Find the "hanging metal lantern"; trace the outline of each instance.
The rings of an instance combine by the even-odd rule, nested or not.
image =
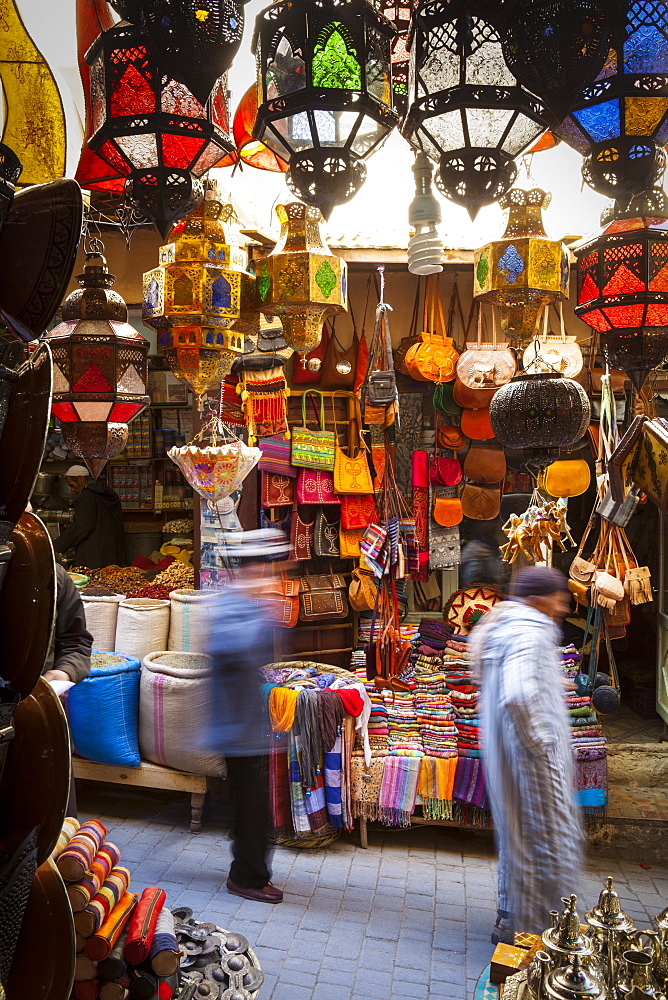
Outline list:
[[[205,105],[218,78],[229,70],[241,42],[244,25],[243,3],[232,0],[180,0],[176,4],[169,0],[141,0],[140,15],[160,64],[171,76],[185,84],[201,104]]]
[[[609,197],[627,200],[653,186],[661,176],[665,167],[664,145],[668,139],[668,4],[661,2],[637,2],[630,0],[619,0],[609,4],[612,20],[611,42],[608,56],[594,83],[579,94],[566,118],[554,131],[586,158],[583,170],[584,180],[598,192]]]
[[[0,229],[2,228],[5,218],[13,203],[16,184],[21,173],[22,165],[19,159],[11,148],[3,143],[0,143]]]
[[[501,207],[509,211],[506,229],[502,238],[483,247],[475,252],[473,294],[491,301],[500,307],[502,335],[520,346],[527,344],[537,336],[539,320],[545,305],[568,297],[569,281],[569,260],[568,251],[564,243],[546,238],[541,211],[549,205],[550,195],[539,188],[528,191],[513,189],[500,201]]]
[[[576,314],[601,335],[601,346],[608,365],[626,373],[639,391],[651,370],[661,364],[668,354],[668,201],[662,190],[656,189],[635,199],[626,211],[617,205],[601,234],[574,250],[578,261]]]
[[[318,209],[297,202],[275,207],[281,226],[281,234],[274,250],[256,265],[256,277],[261,311],[266,314],[279,316],[286,342],[294,351],[305,354],[315,349],[321,341],[324,317],[347,311],[347,264],[328,249],[320,230],[322,215]]]
[[[592,83],[602,67],[609,50],[612,25],[612,2],[606,0],[493,0],[483,6],[490,8],[490,16],[500,30],[504,57],[509,68],[525,88],[542,100],[560,121],[567,115],[581,91]]]
[[[524,450],[526,465],[541,468],[546,467],[558,458],[559,449],[571,445],[581,438],[590,422],[591,410],[587,395],[579,383],[563,377],[561,373],[520,374],[496,391],[491,401],[489,411],[490,421],[496,437],[505,448]]]
[[[381,8],[384,15],[393,26],[396,33],[391,46],[392,87],[394,98],[394,107],[404,115],[408,104],[408,83],[410,58],[407,45],[410,28],[412,12],[417,5],[416,0],[397,0],[393,3],[384,3]]]
[[[141,413],[150,401],[146,394],[148,342],[127,321],[127,308],[121,296],[111,289],[115,278],[108,270],[105,258],[93,243],[86,256],[83,272],[77,279],[81,287],[70,294],[62,306],[63,321],[46,336],[53,358],[53,391],[52,414],[60,420],[66,447],[84,460],[93,477],[97,478],[107,461],[120,453],[127,442],[128,422]]]
[[[258,112],[253,135],[290,164],[286,179],[291,191],[305,203],[319,208],[327,219],[333,207],[351,199],[361,186],[366,176],[365,159],[379,147],[400,118],[393,108],[390,46],[396,31],[368,0],[319,0],[318,4],[303,0],[279,0],[257,16],[253,46],[258,65]]]
[[[408,142],[440,164],[435,180],[444,197],[466,207],[473,219],[481,206],[494,202],[511,188],[516,176],[515,157],[529,147],[552,124],[552,117],[541,102],[521,87],[505,62],[498,30],[477,13],[475,3],[468,0],[428,0],[414,13],[410,47],[411,61],[409,109],[401,130]]]
[[[259,333],[259,316],[255,279],[246,270],[246,253],[238,246],[232,206],[223,204],[215,181],[207,180],[204,201],[172,229],[170,243],[160,248],[160,266],[143,275],[143,321],[158,331],[158,343],[176,377],[190,386],[200,400],[205,392],[230,372],[233,361],[243,353],[244,335]]]
[[[254,138],[253,133],[257,116],[258,107],[257,100],[257,87],[254,83],[246,92],[242,98],[234,115],[233,124],[233,132],[238,156],[242,163],[263,170],[285,173],[288,168],[288,164],[264,143]]]
[[[172,224],[193,209],[204,196],[200,176],[227,156],[234,149],[231,137],[225,75],[219,78],[204,106],[184,84],[165,74],[153,54],[150,39],[140,28],[122,21],[99,36],[86,54],[86,60],[91,67],[91,117],[93,132],[88,141],[90,148],[126,179],[126,192],[131,201],[156,224],[162,236],[166,237]]]

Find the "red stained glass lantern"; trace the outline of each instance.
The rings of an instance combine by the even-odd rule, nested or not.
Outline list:
[[[165,74],[159,67],[151,49],[150,38],[142,29],[123,21],[99,35],[85,56],[90,70],[92,134],[88,142],[89,148],[126,179],[126,191],[140,210],[155,222],[164,238],[172,224],[194,208],[204,194],[199,178],[213,166],[222,166],[233,150],[225,77],[217,79],[206,105],[201,104],[186,85]]]
[[[662,363],[668,354],[668,202],[662,191],[656,190],[632,200],[630,208],[623,212],[617,204],[601,234],[575,251],[578,261],[578,298],[575,313],[601,335],[603,355],[610,366],[624,371],[639,391],[650,371]]]
[[[242,98],[234,115],[233,132],[238,155],[243,163],[258,169],[285,173],[288,168],[288,163],[264,143],[254,138],[253,133],[258,110],[257,97],[257,87],[254,83],[246,92]]]
[[[64,441],[69,450],[83,458],[93,477],[97,478],[107,460],[119,454],[125,446],[128,434],[127,423],[139,414],[150,401],[146,394],[148,342],[127,321],[127,308],[121,296],[111,289],[115,278],[108,271],[105,258],[96,249],[87,253],[83,273],[77,277],[81,287],[69,295],[62,307],[63,320],[47,337],[53,356],[53,393],[52,412],[61,422]]]

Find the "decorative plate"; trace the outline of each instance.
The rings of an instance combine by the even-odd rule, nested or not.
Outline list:
[[[504,594],[498,587],[491,585],[474,585],[454,592],[444,606],[443,617],[453,628],[457,633],[466,634],[498,603],[504,598]]]

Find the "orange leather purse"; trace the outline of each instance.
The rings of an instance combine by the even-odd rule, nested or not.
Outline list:
[[[473,440],[488,440],[495,437],[489,418],[489,406],[476,409],[464,409],[461,418],[461,427],[462,431],[465,435]]]
[[[419,342],[408,348],[405,355],[405,365],[412,377],[422,381],[444,382],[455,379],[455,369],[459,355],[455,348],[453,338],[446,335],[446,324],[439,292],[438,275],[429,275],[426,280],[423,324],[424,328]]]

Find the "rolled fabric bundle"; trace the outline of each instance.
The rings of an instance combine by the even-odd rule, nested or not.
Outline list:
[[[79,820],[74,817],[66,817],[63,823],[62,829],[55,847],[50,858],[55,862],[59,856],[79,829],[80,825]]]
[[[159,983],[156,995],[160,1000],[172,1000],[179,992],[179,976],[177,972],[167,977],[161,977]]]
[[[125,892],[116,906],[111,912],[98,931],[86,941],[85,953],[88,957],[97,961],[101,961],[107,958],[116,943],[136,906],[139,894]]]
[[[130,921],[124,955],[127,962],[134,966],[138,966],[148,958],[159,913],[163,907],[166,899],[166,893],[158,887],[147,887],[143,892]],[[132,984],[131,991],[134,997]]]
[[[130,993],[134,1000],[153,1000],[154,997],[159,996],[158,990],[160,982],[157,976],[146,970],[135,969],[130,971]]]
[[[103,983],[100,990],[100,1000],[125,1000],[130,996],[129,989],[129,977],[124,975],[115,980],[110,980]]]
[[[84,877],[75,883],[68,885],[67,892],[74,914],[84,909],[98,893],[107,878],[110,874],[113,867],[120,859],[120,851],[114,844],[106,843],[99,850]]]
[[[98,977],[103,980],[118,981],[125,975],[127,967],[123,954],[127,937],[127,927],[116,942],[108,957],[99,963],[98,968]]]
[[[56,864],[61,875],[66,882],[77,882],[84,878],[98,852],[103,844],[107,831],[106,827],[96,818],[81,825],[78,831],[58,857]]]
[[[75,949],[76,953],[83,952],[85,946],[86,936],[79,932],[76,928],[76,917],[75,920]]]
[[[91,980],[75,982],[72,995],[75,1000],[97,1000],[100,995],[100,982],[96,979]]]
[[[74,982],[93,980],[97,977],[97,963],[84,953],[76,954],[75,965]]]
[[[179,965],[179,950],[174,931],[174,920],[171,912],[164,905],[158,916],[150,952],[150,959],[152,970],[158,975],[164,977],[170,976],[177,972]]]
[[[130,878],[129,869],[118,866],[112,870],[96,895],[81,913],[75,913],[75,928],[87,938],[93,935],[101,926],[104,921],[117,904],[124,892],[128,890]]]

